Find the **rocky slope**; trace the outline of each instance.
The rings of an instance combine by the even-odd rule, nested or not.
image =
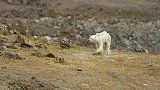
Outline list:
[[[107,55],[101,54],[103,55],[92,55],[95,49],[83,47],[78,46],[72,43],[66,38],[62,38],[62,41],[59,42],[59,40],[54,38],[52,39],[46,36],[36,37],[27,34],[27,35],[20,34],[19,32],[8,31],[2,23],[1,27],[3,32],[0,33],[0,50],[1,48],[0,55],[0,89],[3,90],[71,90],[85,90],[83,89],[92,90],[123,90],[125,89],[130,90],[134,89],[139,90],[143,90],[150,89],[159,90],[160,86],[159,87],[160,79],[159,80],[160,72],[160,55],[155,54],[137,53],[122,51],[112,50],[111,54]]]
[[[112,1],[106,1],[100,0],[102,1],[87,0],[89,1],[77,0],[68,1],[62,0],[56,1],[48,0],[44,4],[46,5],[41,5],[45,0],[40,2],[36,0],[33,4],[31,0],[15,0],[11,3],[1,2],[0,18],[0,22],[5,24],[12,30],[18,31],[24,34],[28,33],[32,35],[48,35],[52,37],[57,38],[65,37],[71,40],[75,43],[79,45],[86,46],[93,46],[88,40],[89,35],[91,35],[104,30],[110,33],[112,37],[112,46],[111,44],[112,49],[124,50],[140,52],[153,53],[160,53],[160,22],[159,18],[160,10],[159,1],[145,0],[140,0],[129,1],[125,0],[119,1],[114,0]],[[29,3],[23,3],[27,1]]]

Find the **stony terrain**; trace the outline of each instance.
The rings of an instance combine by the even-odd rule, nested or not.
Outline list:
[[[43,38],[36,39],[32,36],[24,36],[22,35],[18,36],[17,34],[13,35],[9,34],[10,35],[1,35],[2,40],[4,43],[0,46],[5,50],[1,51],[0,64],[0,86],[1,90],[118,90],[125,90],[123,89],[132,90],[159,90],[160,86],[159,87],[160,79],[159,80],[160,72],[160,55],[153,54],[137,53],[122,51],[112,50],[112,54],[108,55],[91,55],[96,49],[81,47],[74,44],[71,44],[69,48],[64,49],[65,44],[61,45],[61,43],[54,41],[49,42]],[[5,42],[4,41],[9,39],[13,37],[13,42]],[[31,43],[24,44],[23,40],[24,38],[27,42],[29,39]]]
[[[125,90],[159,90],[160,76],[160,4],[160,0],[0,0],[0,77],[0,89],[3,90]],[[92,55],[95,50],[95,46],[88,41],[88,36],[102,31],[106,31],[110,33],[112,37],[112,46],[111,44],[112,54],[108,55]]]
[[[92,45],[88,41],[88,36],[97,32],[104,31],[104,30],[110,33],[112,37],[112,49],[124,50],[140,52],[153,53],[159,53],[160,51],[160,22],[159,17],[160,11],[159,0],[136,0],[132,1],[124,0],[103,0],[99,1],[93,0],[72,0],[68,1],[64,0],[47,0],[47,2],[44,0],[34,0],[36,1],[28,0],[14,0],[15,2],[8,4],[4,1],[0,3],[0,13],[1,19],[0,17],[0,22],[6,24],[12,30],[20,31],[21,33],[25,34],[26,32],[32,35],[48,35],[57,38],[66,37],[71,40],[75,43],[82,46],[88,46]]]

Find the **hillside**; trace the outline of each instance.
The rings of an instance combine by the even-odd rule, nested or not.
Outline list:
[[[160,53],[160,22],[159,17],[160,11],[159,0],[129,0],[131,1],[125,0],[102,0],[98,1],[94,0],[69,0],[71,1],[65,0],[47,0],[46,4],[43,0],[39,0],[43,2],[28,0],[15,0],[11,3],[6,3],[5,1],[1,1],[0,10],[0,22],[7,25],[10,30],[18,31],[24,34],[27,33],[38,36],[43,36],[48,35],[55,38],[60,38],[65,37],[73,41],[74,43],[82,46],[93,47],[93,46],[88,40],[88,36],[102,31],[106,31],[110,33],[112,37],[112,43],[111,48],[114,50],[125,50],[137,52],[156,53]]]
[[[0,0],[0,73],[0,90],[159,90],[160,76],[160,16],[160,0]],[[102,31],[106,31],[111,34],[112,39],[111,50],[111,54],[91,55],[96,51],[94,45],[88,41],[89,35],[91,35]]]
[[[58,42],[46,43],[46,41],[39,39],[38,40],[31,36],[21,36],[28,39],[25,40],[30,40],[35,47],[33,48],[17,46],[16,45],[17,49],[7,48],[5,51],[1,52],[0,63],[0,70],[1,72],[0,77],[1,81],[0,82],[0,86],[1,90],[41,90],[82,90],[86,89],[93,90],[123,90],[125,89],[130,90],[134,89],[139,90],[139,89],[144,90],[149,89],[158,90],[160,81],[159,77],[160,75],[160,55],[149,54],[141,53],[137,53],[122,51],[112,50],[112,54],[108,55],[98,55],[96,56],[91,54],[95,51],[95,49],[87,48],[73,45],[68,49],[61,49]],[[49,53],[53,53],[56,57],[60,57],[64,58],[64,62],[60,63],[61,62],[56,62],[56,58],[52,57],[45,57]],[[6,55],[10,52],[14,52],[20,57],[20,59],[13,55]],[[48,48],[36,47],[42,44]],[[17,36],[13,35],[12,38]]]

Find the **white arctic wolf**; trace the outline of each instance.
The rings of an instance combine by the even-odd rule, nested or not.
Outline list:
[[[106,53],[110,54],[111,53],[110,48],[111,42],[111,38],[110,34],[105,31],[98,33],[95,34],[97,35],[93,35],[89,37],[89,41],[95,43],[96,44],[96,48],[97,50],[95,54],[99,53],[103,53],[105,50],[105,54]]]

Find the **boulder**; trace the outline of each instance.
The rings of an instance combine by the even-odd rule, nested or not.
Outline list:
[[[51,53],[47,53],[49,54],[45,55],[45,57],[54,58],[55,58],[55,55]]]
[[[14,52],[5,52],[3,55],[4,58],[14,60],[22,60],[25,59],[21,57],[21,56]]]

